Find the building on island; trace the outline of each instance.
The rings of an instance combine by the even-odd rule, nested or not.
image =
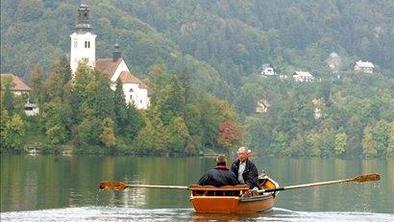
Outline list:
[[[114,49],[112,58],[100,58],[96,59],[95,45],[96,36],[93,32],[90,24],[89,23],[89,7],[85,4],[81,4],[78,10],[78,20],[74,31],[70,36],[71,40],[70,59],[70,65],[73,77],[79,64],[83,63],[102,72],[108,77],[111,82],[111,89],[115,90],[118,79],[121,81],[124,95],[127,104],[134,104],[137,109],[147,109],[150,104],[150,100],[147,86],[140,80],[132,74],[125,61],[122,57],[122,55],[118,45],[116,44]]]
[[[33,116],[39,114],[39,108],[37,104],[33,103],[31,103],[29,97],[31,92],[33,91],[31,87],[27,85],[24,81],[17,76],[13,74],[1,74],[1,91],[2,91],[6,90],[5,89],[4,83],[5,84],[7,80],[11,81],[10,86],[10,90],[14,96],[26,96],[23,98],[27,97],[27,101],[24,107],[25,114],[28,116]]]
[[[2,72],[1,77],[1,91],[5,90],[4,89],[4,85],[7,78],[11,81],[10,90],[14,95],[22,95],[24,94],[29,95],[32,90],[26,83],[17,76],[13,74],[3,74]]]

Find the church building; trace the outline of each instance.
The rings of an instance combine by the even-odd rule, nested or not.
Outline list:
[[[86,64],[105,74],[111,80],[111,89],[115,90],[116,86],[116,82],[120,79],[127,104],[133,103],[137,109],[148,109],[150,102],[148,91],[148,87],[140,80],[132,74],[124,60],[117,44],[115,46],[112,54],[112,58],[99,58],[96,60],[95,44],[96,36],[92,31],[91,25],[89,23],[89,7],[85,4],[81,4],[78,10],[78,20],[75,28],[75,32],[70,35],[71,40],[70,61],[70,65],[73,75],[74,75],[79,64],[82,63]]]

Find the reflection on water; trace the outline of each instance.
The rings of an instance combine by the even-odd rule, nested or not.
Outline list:
[[[357,217],[367,220],[371,217],[376,218],[391,218],[394,213],[394,160],[352,160],[330,159],[300,159],[282,158],[278,159],[260,158],[253,159],[260,170],[264,169],[283,186],[352,177],[356,175],[378,171],[382,176],[380,183],[348,184],[284,191],[279,194],[275,210],[269,214],[243,215],[200,215],[194,214],[190,204],[188,190],[130,189],[120,192],[101,192],[96,188],[99,182],[105,180],[115,180],[138,184],[188,185],[196,182],[204,172],[214,166],[214,158],[171,158],[149,157],[115,157],[83,156],[65,157],[43,156],[28,157],[21,155],[1,155],[1,220],[23,221],[27,218],[38,221],[51,215],[57,221],[74,221],[80,218],[84,220],[126,220],[130,218],[134,220],[149,221],[153,218],[161,218],[165,221],[172,217],[178,220],[207,221],[205,220],[224,221],[230,220],[239,221],[267,220],[276,221],[315,221],[325,218],[331,220],[340,217],[353,219]]]
[[[27,221],[42,221],[124,221],[181,221],[204,222],[209,221],[213,222],[228,221],[304,221],[308,222],[317,221],[321,222],[328,221],[385,221],[389,222],[394,220],[394,215],[390,214],[374,213],[346,212],[300,212],[288,210],[280,208],[274,208],[270,213],[263,213],[240,215],[208,214],[195,214],[191,208],[172,208],[152,209],[104,207],[85,207],[81,208],[69,208],[46,210],[1,213],[1,221]]]

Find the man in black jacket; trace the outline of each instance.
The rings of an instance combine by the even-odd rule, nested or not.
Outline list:
[[[231,167],[231,171],[237,176],[239,182],[241,183],[248,184],[250,188],[255,190],[259,189],[258,178],[258,171],[254,163],[249,160],[248,156],[250,152],[246,147],[240,147],[237,152],[238,156],[238,159],[232,163]]]
[[[227,185],[235,185],[239,184],[235,174],[227,168],[226,164],[226,160],[224,155],[219,155],[216,159],[217,164],[215,168],[211,169],[203,176],[201,178],[198,182],[199,185],[212,185],[218,187],[219,187]]]

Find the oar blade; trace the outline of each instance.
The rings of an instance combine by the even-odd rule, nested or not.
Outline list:
[[[127,188],[128,187],[125,183],[121,182],[105,181],[99,183],[99,189],[102,190],[106,191],[107,190],[112,190],[121,191]]]
[[[360,183],[366,182],[379,181],[381,177],[379,174],[375,173],[371,174],[363,175],[361,175],[354,178],[353,181]]]

